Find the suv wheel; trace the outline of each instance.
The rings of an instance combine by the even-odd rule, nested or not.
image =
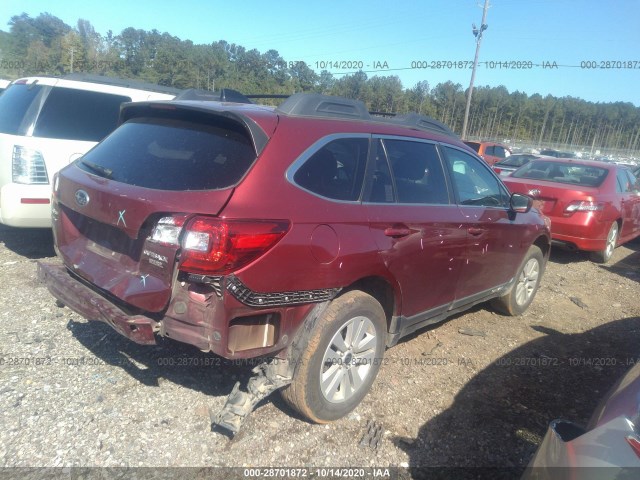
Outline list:
[[[593,252],[591,252],[590,256],[591,260],[597,263],[605,263],[609,261],[612,256],[617,243],[618,237],[618,224],[615,220],[611,226],[607,236],[605,248],[604,250]]]
[[[296,365],[292,383],[280,391],[286,402],[305,417],[317,423],[325,423],[341,418],[355,408],[368,392],[378,372],[385,349],[386,320],[382,305],[371,296],[361,291],[356,290],[348,292],[332,301],[320,318],[310,333],[300,358],[295,360]]]
[[[525,312],[532,301],[538,288],[543,271],[544,259],[543,253],[539,247],[533,245],[529,249],[517,273],[515,283],[507,294],[492,301],[492,306],[497,310],[505,314],[514,316],[519,315]]]

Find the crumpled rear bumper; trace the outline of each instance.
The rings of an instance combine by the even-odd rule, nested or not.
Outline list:
[[[151,345],[156,344],[154,332],[158,326],[157,322],[143,315],[130,315],[108,299],[85,285],[79,280],[73,277],[65,266],[59,264],[38,262],[38,279],[45,284],[52,295],[77,313],[88,319],[101,321],[108,324],[122,335],[139,344]]]

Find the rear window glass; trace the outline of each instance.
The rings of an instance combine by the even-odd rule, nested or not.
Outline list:
[[[88,172],[124,183],[151,189],[172,190],[202,190],[226,188],[235,185],[243,176],[256,158],[252,143],[240,126],[227,122],[216,124],[203,124],[174,120],[136,119],[122,125],[112,134],[76,162],[79,167]]]
[[[564,163],[544,161],[532,161],[512,174],[512,177],[517,178],[539,179],[549,181],[568,184],[573,184],[581,186],[594,187],[600,186],[608,174],[608,170],[604,168],[594,166],[568,163]]]
[[[35,98],[42,91],[42,86],[21,84],[16,84],[9,87],[0,97],[0,132],[7,134],[21,134],[20,127],[30,106]]]
[[[116,128],[118,119],[120,106],[123,102],[131,102],[131,97],[74,89],[54,87],[49,94],[40,113],[33,134],[38,137],[98,142]]]

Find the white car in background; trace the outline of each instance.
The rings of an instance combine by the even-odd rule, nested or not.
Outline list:
[[[50,203],[51,189],[50,182],[57,171],[82,155],[116,128],[121,104],[125,102],[153,100],[171,100],[179,93],[178,89],[114,78],[79,74],[73,74],[65,77],[29,77],[16,80],[0,95],[0,223],[16,227],[51,227]]]

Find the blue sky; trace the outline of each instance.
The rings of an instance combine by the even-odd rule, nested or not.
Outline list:
[[[453,61],[472,62],[476,50],[470,24],[480,25],[483,0],[384,0],[238,1],[207,1],[185,0],[169,2],[144,0],[130,1],[113,0],[97,2],[66,0],[3,0],[0,4],[0,29],[7,31],[11,16],[25,12],[34,17],[47,11],[74,27],[79,18],[90,20],[97,32],[104,34],[111,29],[116,35],[129,26],[146,30],[155,29],[197,43],[224,40],[263,52],[275,48],[286,61],[303,61],[318,72],[332,62],[338,66],[363,65],[364,71],[375,70],[375,65],[389,66],[389,72],[371,72],[367,75],[398,75],[406,88],[422,80],[428,81],[431,87],[448,80],[468,87],[471,71],[441,64],[444,68],[412,69],[412,62]],[[493,63],[479,65],[475,85],[504,86],[510,91],[577,97],[596,102],[625,101],[640,107],[640,0],[493,0],[487,16],[488,29],[484,32],[479,61]],[[611,68],[580,68],[608,61]],[[336,75],[350,72],[354,69],[326,68]],[[528,66],[530,61],[534,68],[510,69],[505,66]],[[541,64],[552,65],[554,61],[560,68],[544,69]],[[620,68],[619,60],[636,68]]]

